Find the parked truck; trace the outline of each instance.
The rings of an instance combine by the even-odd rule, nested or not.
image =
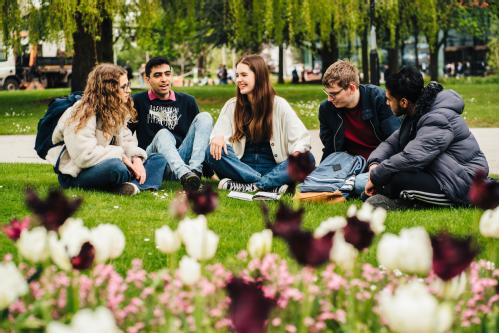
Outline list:
[[[16,57],[11,49],[3,49],[0,43],[0,89],[13,90],[28,87],[30,82],[34,80],[38,80],[44,88],[61,87],[67,87],[71,85],[72,59],[64,57],[51,57],[35,56],[30,67],[30,54],[24,54]]]

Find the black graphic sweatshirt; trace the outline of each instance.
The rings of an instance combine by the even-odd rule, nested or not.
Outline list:
[[[176,147],[178,148],[184,139],[195,116],[200,112],[193,96],[175,91],[175,101],[171,100],[164,100],[156,99],[150,100],[148,92],[143,92],[133,95],[134,105],[138,113],[138,118],[136,123],[130,123],[129,126],[132,132],[137,132],[138,146],[144,149],[150,144],[158,131],[162,129],[167,129],[176,137]]]

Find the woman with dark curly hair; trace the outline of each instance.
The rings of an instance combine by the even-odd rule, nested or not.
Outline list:
[[[52,137],[53,144],[64,143],[51,149],[47,155],[47,159],[53,163],[57,172],[60,185],[64,188],[77,187],[87,189],[94,189],[114,192],[125,195],[134,195],[145,189],[158,189],[161,184],[166,161],[160,154],[153,154],[148,157],[143,149],[138,147],[136,138],[131,133],[127,126],[127,122],[135,120],[136,114],[130,94],[131,90],[126,71],[122,68],[111,64],[100,64],[95,67],[89,75],[86,87],[82,99],[66,110],[59,120]]]

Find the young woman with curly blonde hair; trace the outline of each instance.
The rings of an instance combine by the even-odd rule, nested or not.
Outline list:
[[[291,182],[287,172],[288,156],[296,152],[310,151],[311,146],[309,133],[290,105],[284,98],[277,96],[270,82],[268,68],[263,58],[258,55],[249,55],[242,58],[236,66],[236,80],[237,88],[236,97],[226,102],[214,127],[210,139],[210,146],[206,153],[206,161],[221,179],[218,188],[243,192],[251,192],[262,190],[284,193]]]
[[[48,152],[47,159],[53,163],[57,172],[60,185],[64,188],[77,187],[87,189],[94,189],[114,192],[126,195],[133,195],[145,189],[158,189],[162,182],[166,161],[160,154],[151,154],[148,158],[145,151],[138,147],[136,138],[131,133],[127,126],[127,122],[135,120],[136,114],[130,94],[131,90],[126,71],[122,68],[111,64],[100,64],[95,67],[89,75],[86,87],[82,99],[66,110],[59,120],[52,137],[54,144],[63,142],[65,144],[54,147]]]

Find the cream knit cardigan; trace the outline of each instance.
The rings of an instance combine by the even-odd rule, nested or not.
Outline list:
[[[89,118],[87,125],[76,132],[76,123],[67,124],[68,120],[74,111],[78,102],[66,110],[59,120],[52,136],[52,142],[56,144],[64,141],[64,145],[57,146],[49,150],[46,159],[55,166],[58,158],[64,146],[66,147],[61,157],[59,165],[59,172],[76,177],[82,169],[89,168],[107,159],[116,158],[121,160],[124,154],[130,159],[135,156],[141,157],[144,161],[147,157],[146,151],[138,147],[137,140],[125,124],[121,128],[112,145],[111,144],[112,138],[107,139],[101,129],[100,121],[96,121],[96,116]]]
[[[270,139],[270,144],[276,163],[280,163],[288,159],[289,155],[296,151],[301,152],[309,151],[311,148],[311,141],[310,134],[289,104],[284,98],[275,95],[274,100],[272,120],[272,136]],[[242,137],[238,142],[232,142],[228,141],[235,131],[234,116],[236,101],[235,97],[227,101],[223,107],[210,136],[210,143],[214,136],[223,135],[226,144],[233,146],[236,156],[241,160],[245,149],[246,137]]]

